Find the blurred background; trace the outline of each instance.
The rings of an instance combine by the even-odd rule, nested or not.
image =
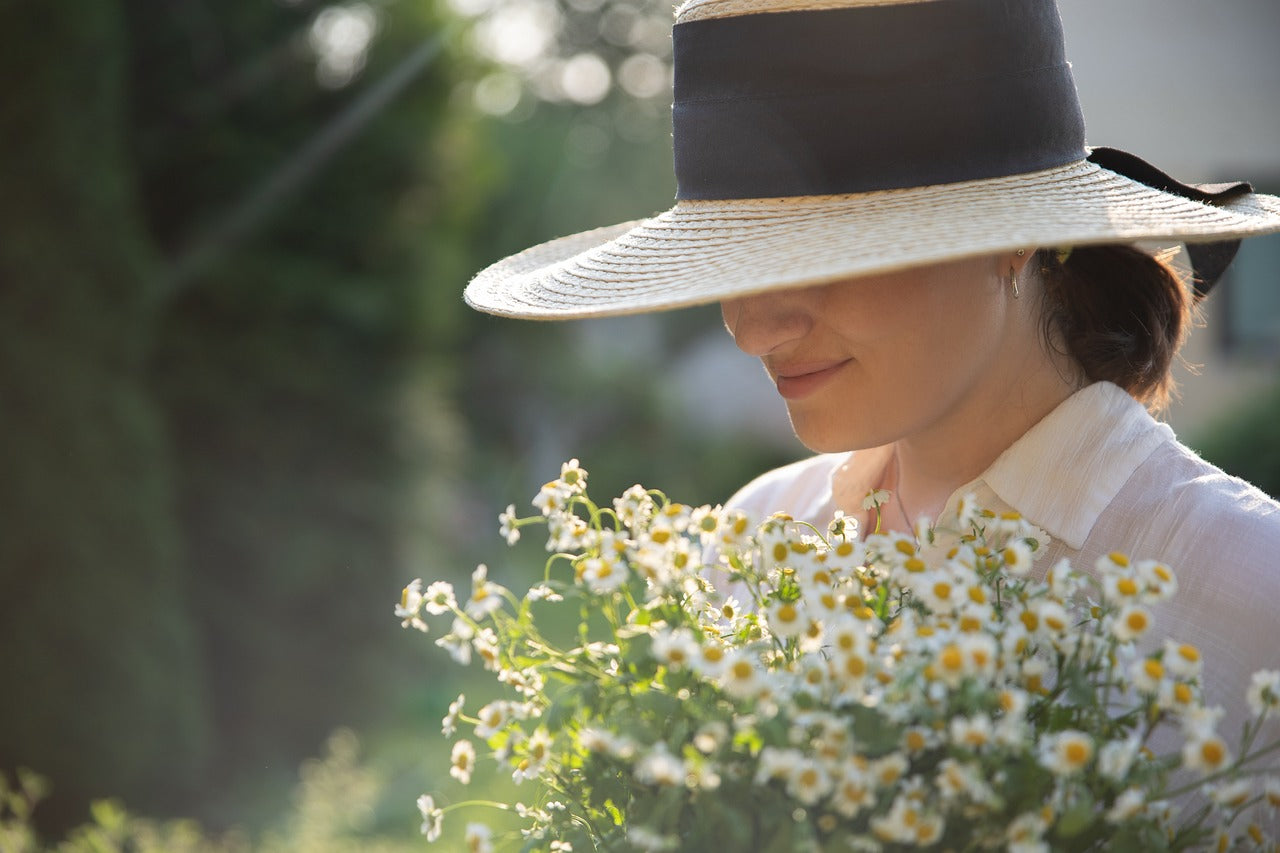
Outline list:
[[[0,774],[31,767],[53,785],[35,817],[49,839],[89,819],[89,800],[117,796],[137,815],[194,817],[210,831],[318,850],[328,843],[415,843],[417,794],[429,789],[460,800],[437,722],[461,689],[483,702],[483,690],[420,635],[402,631],[390,610],[410,578],[464,581],[482,559],[497,580],[517,587],[542,566],[536,550],[504,548],[495,517],[510,502],[522,507],[567,457],[581,457],[601,498],[642,480],[688,503],[720,502],[755,473],[803,454],[763,373],[727,341],[714,307],[654,316],[549,325],[498,320],[467,311],[459,295],[472,272],[505,255],[557,235],[648,215],[671,206],[669,4],[639,0],[104,0],[91,4],[7,0],[0,12],[0,394]],[[1205,5],[1194,0],[1060,0],[1092,143],[1124,146],[1187,181],[1249,178],[1261,191],[1280,192],[1279,7],[1271,0]],[[1280,493],[1280,238],[1248,242],[1188,346],[1183,401],[1169,415],[1184,441],[1273,494]]]

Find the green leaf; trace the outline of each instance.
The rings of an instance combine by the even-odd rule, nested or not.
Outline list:
[[[1056,828],[1056,834],[1064,838],[1070,838],[1078,835],[1088,828],[1095,818],[1093,797],[1086,789],[1079,789],[1076,793],[1073,800],[1067,807],[1059,819]]]
[[[795,847],[795,824],[787,817],[773,835],[762,853],[794,853]]]

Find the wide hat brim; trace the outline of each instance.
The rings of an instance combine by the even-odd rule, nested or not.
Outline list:
[[[1280,197],[1251,193],[1214,206],[1159,191],[1084,160],[1052,169],[983,180],[843,195],[723,200],[684,200],[654,218],[598,229],[542,243],[480,271],[464,291],[471,307],[496,315],[529,319],[568,319],[624,315],[693,306],[764,291],[811,285],[1030,247],[1060,247],[1139,242],[1196,243],[1222,241],[1280,231]]]

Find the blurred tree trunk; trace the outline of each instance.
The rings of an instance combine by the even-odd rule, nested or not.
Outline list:
[[[140,220],[126,144],[125,62],[128,46],[119,5],[105,2],[7,3],[0,11],[0,68],[7,83],[0,105],[0,499],[0,755],[0,769],[26,765],[52,778],[56,792],[44,815],[89,796],[148,794],[147,801],[158,805],[157,790],[177,799],[190,789],[204,761],[207,736],[204,679],[185,598],[186,576],[172,496],[169,448],[160,417],[144,386],[142,367],[153,329],[153,252]]]

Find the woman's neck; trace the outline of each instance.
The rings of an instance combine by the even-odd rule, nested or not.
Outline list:
[[[928,429],[901,438],[894,443],[890,471],[885,471],[892,479],[891,489],[896,493],[895,505],[909,525],[922,515],[935,520],[954,492],[983,473],[999,455],[1083,385],[1044,361],[1022,376],[1012,375],[984,384],[979,394],[972,394],[944,420],[930,425]]]

